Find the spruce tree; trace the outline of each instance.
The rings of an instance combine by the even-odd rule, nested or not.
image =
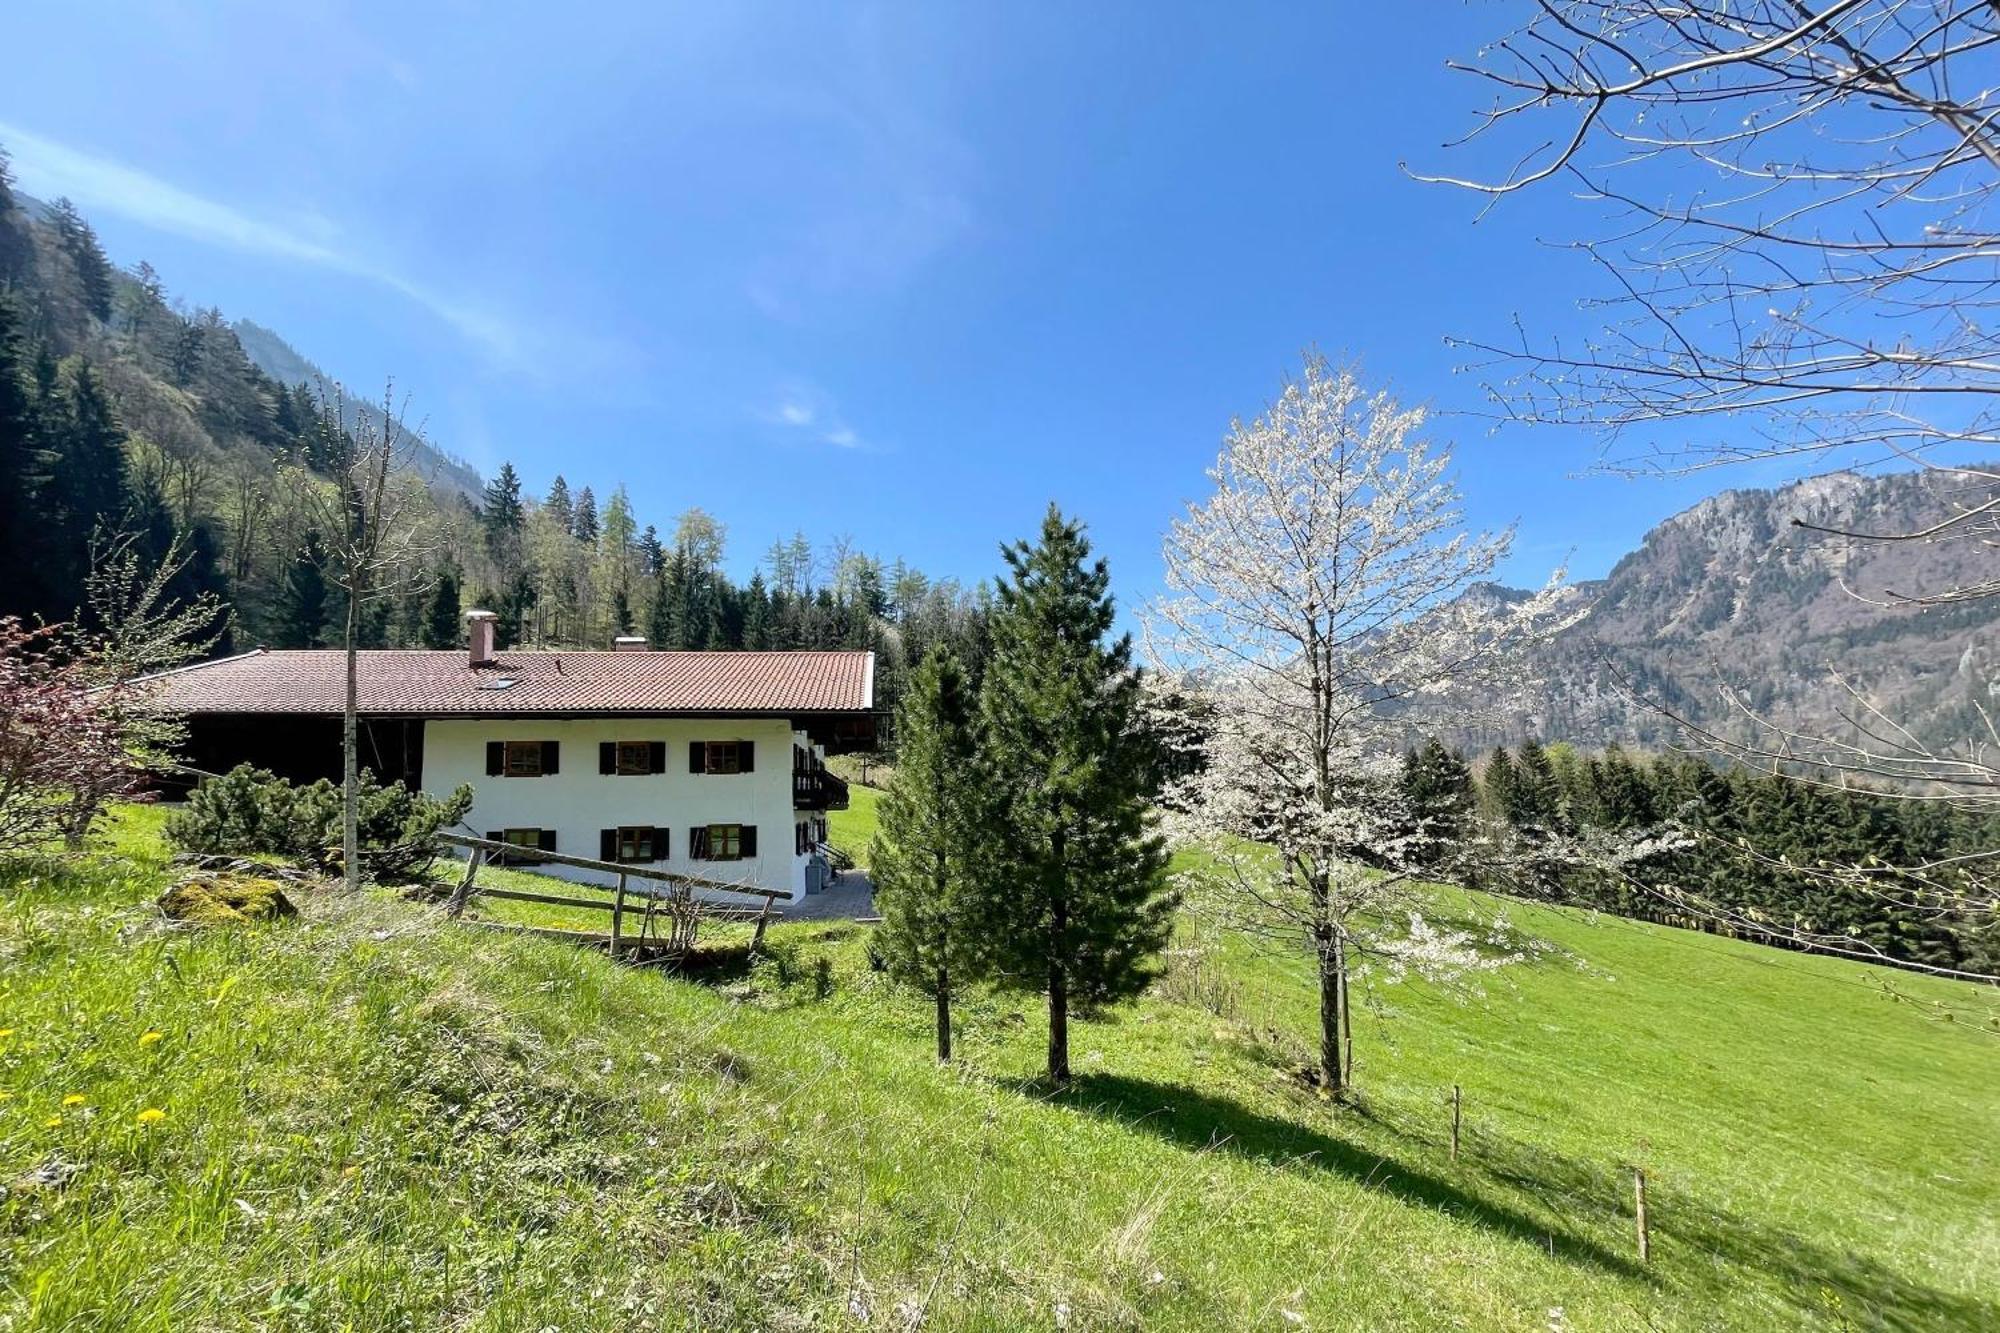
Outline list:
[[[1433,735],[1420,747],[1407,752],[1400,777],[1401,791],[1415,825],[1411,830],[1413,862],[1433,870],[1448,865],[1468,834],[1474,800],[1471,772],[1463,757],[1445,747],[1440,739]]]
[[[62,196],[52,206],[56,235],[61,248],[69,258],[76,275],[82,305],[97,321],[109,323],[113,312],[114,278],[112,269],[93,230],[68,198]]]
[[[11,572],[0,588],[0,614],[27,612],[41,606],[38,563],[33,557],[31,490],[38,471],[35,429],[38,419],[26,372],[26,350],[19,333],[19,310],[6,292],[0,290],[0,568]]]
[[[517,554],[521,532],[525,523],[525,507],[522,501],[520,478],[510,462],[503,462],[500,472],[485,486],[482,498],[481,521],[488,553],[505,566]]]
[[[446,568],[440,570],[430,591],[423,614],[422,639],[424,646],[433,649],[455,648],[461,643],[460,586],[456,571]]]
[[[745,592],[742,635],[744,648],[759,651],[769,650],[773,647],[772,626],[772,607],[761,572],[755,572]]]
[[[1000,950],[999,977],[1010,986],[1046,994],[1049,1014],[1047,1076],[1059,1086],[1070,1079],[1068,1020],[1072,1002],[1092,1008],[1135,997],[1154,976],[1153,961],[1169,938],[1176,903],[1166,881],[1167,857],[1150,809],[1140,679],[1132,665],[1129,635],[1106,643],[1115,618],[1106,563],[1092,559],[1081,525],[1064,518],[1052,503],[1035,546],[1023,542],[1002,549],[1007,566],[992,627],[994,653],[981,700],[995,789],[1003,803],[1002,825],[1007,831],[1002,924],[990,933]]]
[[[282,646],[294,648],[320,648],[328,645],[329,590],[325,577],[327,554],[318,533],[308,533],[304,544],[286,569],[274,610],[275,633]]]
[[[565,478],[559,473],[555,478],[543,503],[544,510],[557,527],[567,532],[572,528],[574,512],[570,491]]]
[[[875,888],[875,904],[883,919],[874,940],[891,976],[930,995],[935,1006],[937,1055],[940,1063],[951,1060],[952,996],[980,974],[985,958],[982,917],[995,886],[991,787],[983,772],[975,728],[974,701],[962,665],[942,647],[923,661],[896,713],[897,734],[902,738],[894,777],[880,804],[878,830],[871,844],[869,864]]]
[[[592,489],[586,485],[577,495],[574,507],[572,532],[577,541],[595,550],[600,534],[600,527],[596,501]]]
[[[59,411],[45,414],[45,425],[52,423],[41,454],[46,481],[41,490],[43,521],[48,525],[52,602],[46,609],[53,616],[67,616],[84,605],[92,542],[101,524],[118,527],[126,511],[124,431],[118,422],[108,398],[88,364],[77,366]]]

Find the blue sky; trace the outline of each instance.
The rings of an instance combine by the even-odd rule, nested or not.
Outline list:
[[[1577,331],[1592,274],[1578,257],[1538,241],[1574,236],[1590,220],[1557,189],[1518,198],[1476,223],[1478,199],[1407,178],[1398,163],[1466,168],[1438,148],[1466,127],[1478,90],[1442,67],[1507,27],[1510,5],[956,6],[195,3],[131,2],[16,7],[0,129],[28,192],[76,198],[119,263],[150,259],[179,297],[264,323],[363,393],[392,373],[437,442],[487,471],[511,458],[537,493],[559,471],[602,492],[623,479],[647,521],[699,504],[727,522],[734,571],[795,527],[971,581],[994,571],[996,542],[1028,533],[1051,497],[1089,522],[1128,606],[1158,587],[1160,531],[1203,482],[1229,418],[1255,414],[1308,343],[1359,362],[1368,380],[1439,410],[1433,433],[1455,440],[1470,511],[1479,524],[1521,524],[1510,579],[1536,582],[1568,555],[1575,576],[1599,575],[1654,522],[1740,475],[1669,484],[1586,476],[1595,443],[1563,432],[1492,430],[1445,334],[1502,335],[1516,315],[1541,331]]]

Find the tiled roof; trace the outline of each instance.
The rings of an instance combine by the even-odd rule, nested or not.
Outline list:
[[[369,715],[759,713],[776,714],[863,711],[873,708],[873,653],[846,651],[793,652],[551,651],[499,652],[492,663],[474,668],[464,650],[365,650],[358,654],[359,711]],[[148,700],[165,710],[189,713],[339,713],[344,699],[344,654],[338,650],[260,650],[158,675],[150,680]]]

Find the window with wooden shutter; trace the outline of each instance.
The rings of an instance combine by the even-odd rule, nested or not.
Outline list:
[[[690,743],[690,772],[714,775],[726,775],[752,772],[754,768],[754,741],[710,741]]]
[[[556,850],[554,830],[529,827],[489,831],[487,836],[490,840],[503,842],[514,848],[531,849],[550,851]],[[497,864],[536,864],[536,858],[508,852],[494,852],[490,859]]]
[[[617,829],[618,838],[617,859],[626,862],[649,862],[656,859],[654,829],[650,826],[630,826]]]
[[[694,853],[696,859],[715,861],[736,861],[755,853],[755,827],[738,824],[711,824],[691,830],[695,847],[700,849]]]
[[[652,748],[650,743],[643,741],[622,741],[616,743],[615,770],[619,776],[646,775],[655,771],[652,765]]]
[[[489,772],[496,771],[507,777],[534,777],[557,771],[552,765],[555,758],[555,743],[536,741],[504,741],[489,744]],[[501,763],[498,769],[494,769],[492,757],[495,746],[501,750]]]

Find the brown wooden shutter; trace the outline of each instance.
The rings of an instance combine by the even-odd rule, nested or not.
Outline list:
[[[552,829],[540,829],[538,841],[540,850],[550,852],[557,851],[557,831]]]
[[[661,741],[649,742],[649,761],[648,768],[650,773],[661,774],[665,772],[666,756],[666,744]]]
[[[670,829],[664,826],[656,826],[654,830],[654,853],[655,859],[663,860],[670,857]]]
[[[505,765],[505,747],[502,741],[491,741],[486,744],[486,775],[497,776],[504,773]]]
[[[615,861],[619,859],[618,832],[616,828],[601,829],[600,838],[600,859],[607,861]]]
[[[739,764],[739,771],[747,774],[753,771],[754,742],[746,740],[738,742]]]
[[[689,770],[691,774],[701,774],[705,772],[705,746],[703,742],[696,741],[690,742],[689,751]]]
[[[617,772],[617,743],[610,741],[600,742],[599,751],[600,775],[611,775]]]
[[[559,743],[555,741],[542,741],[541,745],[542,753],[542,775],[556,775],[559,770]]]
[[[755,825],[740,825],[740,855],[744,858],[750,858],[757,855],[757,830]]]
[[[691,827],[689,833],[689,854],[692,859],[702,861],[709,860],[709,849],[708,830],[705,825]]]

